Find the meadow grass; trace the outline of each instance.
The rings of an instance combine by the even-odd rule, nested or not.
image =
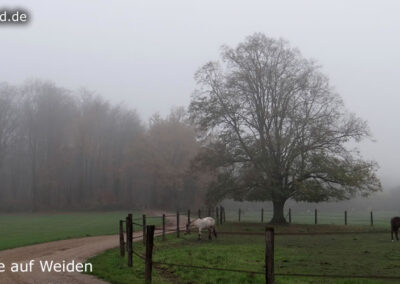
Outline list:
[[[93,267],[93,272],[91,273],[102,279],[114,284],[133,283],[144,283],[144,268],[145,270],[144,262],[136,256],[133,257],[133,262],[134,264],[132,268],[128,267],[126,257],[121,259],[119,249],[112,249],[105,252],[100,255],[90,259],[86,262],[92,263]],[[171,282],[165,280],[154,270],[152,275],[153,283],[162,284],[167,284]],[[139,245],[142,246],[140,241]],[[133,245],[136,246],[136,243]]]
[[[343,231],[362,232],[366,231],[370,233],[360,233],[317,235],[276,235],[275,240],[275,272],[279,274],[298,273],[341,275],[392,276],[400,277],[400,243],[392,243],[388,232],[382,233],[371,231],[370,227],[362,226],[355,227],[349,226],[317,225],[292,225],[288,226],[275,226],[275,232],[282,233],[310,232],[310,233]],[[172,234],[165,243],[156,238],[153,258],[154,262],[164,262],[180,264],[246,270],[250,271],[263,272],[264,268],[265,246],[263,235],[232,235],[220,234],[216,240],[208,241],[205,233],[202,241],[197,241],[197,234],[193,233],[177,240]],[[165,265],[156,265],[155,275],[160,283],[265,283],[264,275],[252,273],[244,273],[196,269]],[[134,269],[127,267],[127,259],[120,258],[118,248],[89,260],[95,267],[94,274],[113,283],[143,283],[144,268],[142,259],[134,256]],[[276,283],[398,283],[398,280],[345,278],[347,279],[302,277],[276,276]],[[218,227],[218,231],[264,232],[266,224],[248,223],[227,223]],[[145,253],[142,243],[134,243],[134,250],[141,254]]]
[[[119,230],[119,225],[118,220],[125,218],[129,212],[119,211],[117,212],[91,212],[52,214],[8,214],[0,215],[0,250],[8,249],[23,246],[40,243],[65,239],[102,235],[118,234]],[[162,221],[152,218],[147,221],[150,224],[160,224]],[[140,218],[140,213],[136,212],[133,217]],[[139,218],[136,222],[141,223]]]

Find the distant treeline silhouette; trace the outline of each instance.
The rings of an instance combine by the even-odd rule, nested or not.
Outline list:
[[[191,160],[196,154],[200,146],[197,141],[194,129],[187,121],[185,111],[181,108],[174,109],[165,119],[155,114],[146,125],[142,122],[136,111],[121,105],[114,105],[99,97],[83,89],[75,93],[57,86],[53,82],[31,81],[20,86],[13,86],[7,83],[0,84],[0,211],[35,211],[136,208],[154,207],[163,208],[186,208],[188,203],[192,206],[201,206],[204,194],[204,184],[213,177],[195,171],[190,165]]]

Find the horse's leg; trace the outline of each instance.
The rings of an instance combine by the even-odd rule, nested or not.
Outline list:
[[[397,228],[395,232],[396,236],[396,240],[399,241],[398,232],[399,228]]]
[[[198,235],[198,240],[201,240],[201,228],[199,228]]]
[[[217,234],[215,228],[215,226],[213,226],[213,231],[215,238],[217,238]]]
[[[209,237],[208,235],[209,240],[212,240],[211,232],[211,228],[208,228]]]
[[[392,243],[394,241],[393,236],[394,230],[392,227],[391,232],[391,237]]]

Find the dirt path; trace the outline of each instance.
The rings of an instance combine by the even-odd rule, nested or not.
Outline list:
[[[64,261],[69,262],[73,260],[76,262],[84,262],[89,258],[98,254],[108,249],[119,246],[119,235],[112,235],[110,236],[100,236],[66,240],[52,242],[29,246],[7,250],[0,251],[0,262],[5,264],[5,272],[0,272],[0,283],[3,284],[64,284],[95,284],[108,283],[104,281],[89,275],[82,274],[78,272],[41,272],[40,261],[51,261],[60,262]],[[10,267],[11,263],[27,263],[31,260],[35,260],[32,272],[11,272]],[[168,229],[174,229],[174,217],[168,220]],[[133,236],[140,236],[141,232],[137,232]],[[93,271],[97,268],[93,266]],[[140,238],[134,240],[140,240]]]

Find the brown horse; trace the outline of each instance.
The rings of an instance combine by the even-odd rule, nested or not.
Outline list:
[[[397,242],[398,240],[399,242],[398,231],[400,227],[400,217],[393,217],[391,220],[391,233],[392,241],[394,241],[393,237],[393,233],[395,233],[396,238]]]

